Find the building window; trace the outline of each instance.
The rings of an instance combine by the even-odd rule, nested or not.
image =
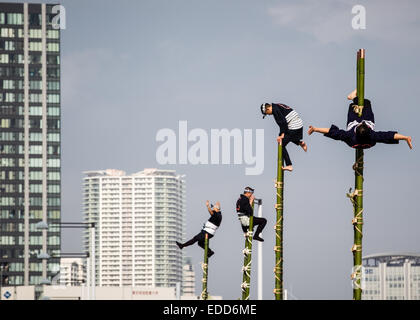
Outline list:
[[[60,127],[60,120],[56,119],[48,119],[47,121],[48,126],[46,126],[50,129],[59,129]]]
[[[47,161],[48,167],[60,167],[60,159],[48,159]]]
[[[51,116],[59,116],[60,114],[60,108],[58,107],[48,107],[48,115]]]
[[[60,69],[56,68],[51,67],[53,68],[48,67],[47,70],[47,77],[50,78],[59,78],[60,74],[59,75],[59,70]]]
[[[0,158],[0,165],[3,167],[13,167],[17,164],[16,163],[15,159],[11,158]]]
[[[41,103],[42,101],[42,94],[37,94],[31,93],[29,96],[29,102],[36,103]]]
[[[60,237],[58,236],[49,236],[48,239],[48,245],[60,245]]]
[[[48,180],[60,180],[60,173],[58,172],[48,172]]]
[[[42,116],[42,108],[43,107],[34,106],[30,107],[29,115],[30,114],[32,116]]]
[[[48,217],[51,219],[60,219],[60,211],[56,210],[50,210],[52,211],[48,211]]]
[[[4,80],[3,79],[2,84],[3,89],[15,89],[15,81],[13,80]]]
[[[48,146],[48,154],[51,155],[59,155],[60,153],[60,146],[56,145],[51,145],[53,146]]]
[[[30,199],[29,204],[35,206],[42,206],[42,198],[40,197],[31,197],[30,196],[29,201]]]
[[[29,32],[29,38],[40,38],[42,37],[42,33],[41,29],[30,29]]]
[[[58,39],[59,37],[59,30],[48,30],[47,33],[47,38],[52,39]]]
[[[29,218],[32,219],[41,219],[43,218],[43,214],[42,210],[30,210],[29,214]],[[38,230],[33,229],[34,230],[30,230],[33,232],[34,231],[40,231]],[[34,226],[32,223],[31,226]],[[22,231],[23,233],[23,230]]]
[[[42,270],[42,263],[30,263],[30,271],[35,272],[41,272]]]
[[[42,135],[41,133],[37,133],[31,132],[30,135],[30,140],[31,142],[38,141],[38,142],[42,141]]]
[[[10,53],[9,55],[9,59],[10,63],[23,63],[23,56],[22,54],[18,54]],[[23,83],[22,86],[18,89],[23,89]]]
[[[29,50],[32,51],[42,51],[42,43],[40,42],[29,42]]]
[[[0,239],[1,242],[0,243],[2,245],[15,245],[15,236],[1,236]]]
[[[1,119],[0,122],[0,128],[10,128],[10,119]]]
[[[59,65],[60,63],[59,55],[47,55],[47,64],[55,65]]]
[[[6,23],[8,24],[15,25],[22,25],[23,23],[23,14],[19,13],[7,13],[7,19]]]
[[[40,171],[30,171],[29,174],[29,179],[32,180],[42,180],[42,172]]]
[[[47,101],[50,103],[60,103],[60,95],[56,94],[48,94],[47,97]]]
[[[30,68],[29,69],[29,76],[32,77],[41,77],[41,68],[37,67],[32,67]]]
[[[47,51],[50,52],[59,52],[59,43],[47,43]]]
[[[10,266],[10,271],[13,272],[18,272],[23,271],[23,263],[11,263]]]
[[[30,187],[30,192],[33,193],[42,193],[42,184],[31,184]]]
[[[15,36],[15,29],[11,28],[2,28],[1,31],[1,37],[5,37],[5,38],[9,37],[10,38],[14,38]]]
[[[34,118],[36,119],[30,119],[29,123],[30,127],[29,125],[30,128],[38,129],[42,128],[42,120],[38,118],[39,119]]]
[[[29,57],[29,63],[32,64],[41,64],[41,55],[39,54],[30,54]]]
[[[32,26],[40,26],[41,24],[41,14],[30,14],[29,17],[29,25]]]
[[[32,167],[42,167],[42,158],[30,158],[29,161],[29,166]]]
[[[60,134],[56,133],[48,133],[48,139],[47,137],[48,142],[59,142],[60,140]]]
[[[7,54],[0,54],[0,63],[9,63],[9,55]]]
[[[60,185],[48,185],[48,193],[60,193]]]
[[[29,148],[29,153],[32,154],[42,154],[42,146],[40,145],[30,145]]]

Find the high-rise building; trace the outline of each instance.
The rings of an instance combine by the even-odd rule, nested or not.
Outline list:
[[[84,259],[80,258],[61,258],[60,267],[60,271],[59,284],[67,286],[81,286],[86,285],[86,268],[85,264]]]
[[[184,258],[183,271],[182,293],[182,294],[186,296],[195,296],[195,273],[191,257],[186,257]]]
[[[185,193],[185,185],[184,176],[176,174],[174,170],[166,170],[148,169],[128,176],[124,171],[109,169],[108,170],[92,171],[85,172],[83,185],[84,203],[84,218],[87,223],[96,223],[95,248],[96,255],[95,264],[96,276],[95,281],[97,286],[129,286],[174,287],[178,283],[182,283],[182,253],[176,245],[174,241],[182,241],[184,237]],[[88,229],[85,234],[84,241],[86,252],[90,246],[90,235]]]
[[[60,199],[60,32],[53,20],[57,15],[52,5],[19,3],[0,3],[0,228],[0,264],[8,264],[7,272],[3,273],[2,285],[38,285],[44,278],[50,280],[59,271],[60,231],[59,227],[61,206]],[[41,221],[50,225],[48,230],[37,229],[36,224]],[[47,259],[48,255],[57,257]]]
[[[376,254],[363,257],[362,300],[420,300],[420,254],[406,254]]]

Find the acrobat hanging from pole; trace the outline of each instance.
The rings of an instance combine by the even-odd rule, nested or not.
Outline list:
[[[217,201],[215,206],[211,205],[207,199],[206,205],[209,215],[210,213],[210,218],[206,222],[203,227],[201,231],[191,239],[184,243],[179,243],[181,242],[176,241],[177,246],[182,250],[185,247],[193,245],[197,242],[201,248],[205,249],[205,240],[206,234],[209,240],[215,235],[217,229],[219,228],[222,221],[222,214],[219,201],[218,203]],[[208,247],[208,257],[210,258],[215,252]]]
[[[357,94],[357,90],[355,90],[346,97],[353,102],[349,104],[346,130],[339,129],[334,123],[330,128],[320,128],[309,125],[308,136],[315,132],[320,133],[329,138],[342,141],[352,148],[358,148],[365,149],[373,147],[377,143],[394,144],[398,144],[400,140],[406,141],[410,149],[412,149],[412,137],[403,135],[395,131],[375,131],[375,121],[370,100],[364,98],[364,105],[359,106]]]

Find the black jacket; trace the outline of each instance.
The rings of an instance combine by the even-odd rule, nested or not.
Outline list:
[[[248,216],[252,216],[253,214],[253,209],[249,202],[249,198],[247,197],[243,194],[241,194],[236,204],[236,209],[238,213],[242,213]]]
[[[368,141],[365,141],[363,144],[357,140],[356,134],[354,128],[348,131],[339,129],[336,125],[332,125],[329,131],[325,136],[335,140],[339,140],[345,142],[349,146],[353,148],[367,149],[376,145],[376,143],[394,144],[398,144],[400,142],[394,139],[394,135],[398,132],[394,131],[378,131],[370,130],[370,135]],[[365,120],[373,122],[375,121],[370,100],[364,98],[364,107],[361,119],[354,113],[353,109],[353,105],[358,105],[358,99],[357,96],[349,106],[349,113],[347,119],[347,124],[354,122],[354,121],[361,122]]]
[[[398,144],[400,142],[394,139],[394,135],[398,132],[394,131],[375,131],[371,130],[369,140],[365,144],[361,144],[357,141],[356,134],[354,130],[347,131],[339,129],[337,126],[333,125],[330,128],[329,133],[324,134],[325,136],[335,140],[340,140],[344,142],[349,146],[353,148],[367,149],[376,145],[376,143],[394,144]]]
[[[288,125],[286,120],[286,116],[293,110],[292,108],[284,104],[278,104],[272,103],[272,113],[276,122],[280,128],[280,131],[279,136],[284,133],[288,132]]]

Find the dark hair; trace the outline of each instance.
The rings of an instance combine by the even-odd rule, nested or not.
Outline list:
[[[364,122],[361,123],[356,129],[356,138],[358,143],[363,144],[367,144],[369,141],[371,130],[369,126]]]
[[[253,193],[254,191],[254,189],[248,186],[249,187],[245,187],[244,189],[244,193],[250,192]]]

